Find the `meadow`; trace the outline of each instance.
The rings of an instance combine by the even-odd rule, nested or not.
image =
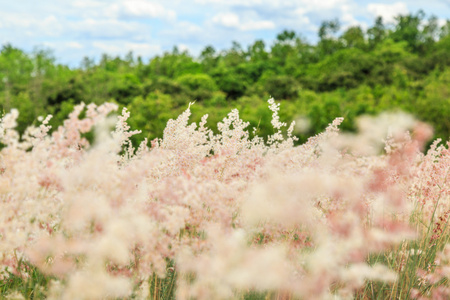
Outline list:
[[[293,30],[282,30],[270,45],[260,39],[245,47],[234,41],[229,49],[204,48],[197,58],[175,47],[147,61],[131,52],[123,58],[105,54],[98,60],[86,56],[77,68],[59,64],[50,49],[37,48],[29,53],[8,44],[2,46],[0,54],[0,299],[248,299],[450,299],[450,178],[450,20],[443,23],[420,12],[397,16],[393,25],[378,17],[371,27],[352,26],[341,30],[339,20],[322,21],[314,45]]]
[[[341,133],[339,128],[343,118],[332,119],[326,130],[296,146],[295,123],[285,124],[279,117],[280,105],[271,98],[268,102],[273,133],[264,139],[241,118],[237,109],[231,111],[217,126],[217,134],[209,128],[206,114],[199,123],[190,122],[191,104],[178,118],[169,120],[161,138],[142,142],[136,149],[130,139],[139,132],[127,124],[130,114],[125,107],[117,116],[118,105],[112,103],[77,105],[60,127],[50,132],[50,116],[39,118],[39,124],[27,128],[21,137],[16,129],[19,112],[13,109],[0,120],[0,140],[3,146],[0,152],[0,295],[6,299],[445,299],[449,297],[450,249],[448,226],[450,211],[450,159],[449,142],[435,141],[423,152],[433,133],[430,126],[402,113],[360,117],[355,133]]]

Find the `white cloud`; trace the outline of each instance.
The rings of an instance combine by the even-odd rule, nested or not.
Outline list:
[[[45,19],[41,21],[37,21],[34,25],[38,25],[36,29],[40,31],[41,33],[44,32],[48,36],[58,36],[62,33],[63,29],[63,24],[54,16],[52,15],[45,18]]]
[[[236,5],[236,4],[244,6],[253,6],[262,4],[266,1],[260,0],[249,0],[245,1],[239,0],[196,0],[193,2],[200,4],[209,4],[228,5]]]
[[[252,8],[259,7],[264,7],[285,8],[294,6],[299,8],[302,7],[306,7],[308,11],[312,9],[318,11],[322,9],[329,9],[334,8],[344,3],[350,2],[346,0],[249,0],[245,1],[241,0],[195,0],[196,3],[204,5],[210,5],[233,6],[248,7]]]
[[[192,44],[196,42],[207,34],[208,30],[203,26],[199,26],[191,22],[185,21],[180,21],[178,22],[174,22],[170,29],[164,29],[159,32],[162,40],[167,41],[166,45],[167,46],[171,47],[176,44],[182,43],[187,44]],[[171,45],[167,45],[167,43]]]
[[[130,15],[128,16],[142,17],[161,18],[173,21],[176,19],[176,12],[165,8],[160,4],[155,2],[143,0],[126,0],[121,2],[121,6],[123,7],[125,14]]]
[[[238,29],[244,31],[256,30],[269,29],[275,29],[275,26],[274,22],[266,20],[250,20],[242,22],[240,17],[236,14],[232,13],[220,13],[213,17],[212,21],[217,24],[225,27],[230,28]]]
[[[356,19],[352,10],[352,8],[350,5],[346,4],[342,6],[341,11],[342,9],[342,14],[341,19],[342,21],[350,26],[360,25],[358,24],[361,23],[357,20]]]
[[[85,19],[70,24],[70,30],[79,34],[86,35],[90,38],[133,38],[137,34],[141,32],[146,30],[147,26],[145,24],[141,24],[137,22],[128,22],[119,20],[111,19],[105,19],[101,20],[93,19]]]
[[[83,49],[84,47],[83,45],[77,42],[73,42],[74,41],[70,42],[66,42],[65,45],[67,48],[74,49]]]
[[[66,51],[71,51],[75,50],[86,49],[85,45],[84,45],[81,43],[73,41],[66,42],[62,41],[55,41],[51,42],[45,42],[40,45],[51,49],[55,49],[55,48],[61,51],[61,50]]]
[[[9,29],[19,28],[24,29],[36,24],[36,20],[31,16],[29,15],[25,16],[12,13],[9,14],[5,12],[0,12],[0,19],[2,20],[3,26],[4,28]]]
[[[162,19],[170,21],[174,21],[176,19],[177,15],[176,11],[165,7],[167,2],[158,3],[158,1],[152,0],[78,0],[71,3],[73,8],[79,11],[79,14],[87,18],[102,18],[117,19],[122,17],[135,18],[145,18]]]
[[[239,17],[237,14],[231,13],[221,13],[213,17],[213,22],[217,24],[219,24],[225,27],[235,28],[239,28],[240,24]]]
[[[274,29],[275,27],[275,26],[274,22],[270,21],[261,20],[259,21],[250,21],[242,24],[241,26],[241,30],[257,30],[270,29]]]
[[[251,0],[247,1],[237,0],[196,0],[196,2],[205,6],[214,11],[220,12],[210,19],[212,24],[219,25],[224,28],[235,29],[242,31],[267,30],[281,30],[286,28],[301,31],[304,35],[315,36],[321,21],[325,20],[329,20],[337,17],[342,21],[344,26],[355,25],[359,24],[357,17],[357,9],[358,5],[352,0]]]
[[[25,16],[15,13],[0,13],[0,18],[2,21],[0,28],[3,27],[5,31],[4,35],[12,36],[25,34],[29,37],[38,36],[53,37],[57,37],[61,35],[63,31],[64,26],[61,21],[57,19],[54,15],[49,15],[43,18],[38,18],[34,16],[29,14]]]
[[[178,48],[181,52],[188,51],[189,53],[190,47],[188,45],[184,44],[180,43],[182,44],[178,44],[177,46]]]
[[[278,9],[290,9],[294,8],[299,9],[304,9],[305,12],[326,10],[339,8],[340,6],[352,2],[349,0],[249,0],[245,1],[241,0],[195,0],[196,3],[204,5],[213,5],[226,6],[230,7],[235,6],[251,8],[266,7]]]
[[[199,26],[193,23],[185,21],[181,21],[174,25],[176,31],[177,29],[179,36],[190,37],[192,37],[192,35],[199,34],[203,31],[202,27]]]
[[[385,22],[390,23],[392,23],[396,20],[393,18],[401,14],[402,15],[408,14],[409,12],[407,5],[403,2],[395,2],[397,3],[390,4],[372,3],[367,5],[367,9],[373,16],[378,17],[376,16],[381,16]]]
[[[76,0],[71,2],[73,7],[77,7],[83,9],[95,9],[100,7],[104,5],[103,4],[101,1],[87,0]]]
[[[344,5],[350,2],[346,0],[325,0],[327,1],[321,0],[303,0],[304,4],[307,8],[307,10],[312,11],[330,10],[339,8],[343,5]]]
[[[447,21],[446,19],[438,19],[437,22],[438,22],[438,26],[441,27],[445,25],[446,25]]]

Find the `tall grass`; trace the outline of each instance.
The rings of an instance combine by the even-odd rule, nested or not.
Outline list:
[[[61,127],[50,133],[49,116],[41,119],[39,126],[32,126],[20,137],[15,129],[18,112],[14,110],[2,118],[0,124],[0,141],[3,145],[0,154],[0,296],[9,299],[301,299],[442,299],[449,297],[450,253],[448,226],[450,211],[450,154],[448,146],[435,141],[425,155],[422,150],[433,133],[428,126],[402,114],[361,118],[357,135],[339,133],[340,118],[332,121],[326,131],[295,147],[295,124],[284,124],[278,116],[279,105],[271,98],[268,107],[272,112],[273,134],[265,139],[254,134],[248,123],[240,119],[238,110],[233,110],[217,126],[219,133],[215,135],[207,126],[207,115],[199,124],[189,123],[189,108],[175,120],[169,120],[162,139],[142,143],[136,150],[129,139],[139,131],[131,131],[127,123],[130,113],[125,110],[116,118],[112,113],[118,108],[113,104],[78,106]],[[88,132],[96,137],[92,145],[85,137]]]

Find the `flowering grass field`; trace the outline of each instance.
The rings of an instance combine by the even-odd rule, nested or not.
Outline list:
[[[109,116],[118,108],[113,104],[78,106],[60,128],[49,134],[48,117],[40,120],[40,125],[28,128],[20,139],[15,129],[18,112],[14,110],[1,119],[0,141],[4,145],[0,153],[0,298],[13,299],[330,299],[444,299],[450,297],[450,248],[448,224],[450,213],[450,158],[449,143],[434,142],[426,153],[421,152],[433,133],[428,126],[402,114],[360,118],[358,134],[339,133],[340,119],[335,119],[323,133],[311,138],[304,145],[294,146],[294,125],[283,124],[278,117],[279,105],[269,99],[274,133],[266,139],[256,136],[234,109],[218,126],[219,134],[214,134],[207,126],[207,116],[198,124],[189,124],[189,108],[175,120],[169,120],[162,138],[134,149],[129,139],[135,133],[126,123],[129,113],[125,110],[116,118]],[[86,136],[94,131],[94,142],[89,143]]]

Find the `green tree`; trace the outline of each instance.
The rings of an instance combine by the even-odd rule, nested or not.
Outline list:
[[[342,40],[345,47],[350,48],[354,48],[352,47],[363,49],[367,48],[366,47],[366,41],[364,35],[364,33],[360,26],[351,26],[342,34],[341,39]]]
[[[216,50],[211,46],[206,46],[204,50],[203,49],[199,57],[199,58],[203,67],[203,70],[208,73],[214,68],[217,66],[218,57],[217,56]]]
[[[164,76],[170,78],[175,78],[182,75],[187,74],[202,73],[202,65],[199,63],[194,61],[192,57],[186,52],[179,53],[175,48],[172,53],[167,52],[161,57],[157,56],[150,61],[149,68],[149,73],[153,76]]]
[[[394,18],[397,22],[394,29],[389,36],[396,42],[406,42],[410,50],[416,53],[420,52],[421,48],[422,41],[422,37],[421,32],[419,27],[423,20],[425,15],[423,11],[420,11],[414,15],[412,14],[404,15],[400,15]]]
[[[327,91],[339,88],[353,88],[364,82],[366,82],[371,75],[376,63],[374,57],[357,48],[351,48],[338,51],[319,62],[319,63],[309,66],[304,78],[300,80],[308,88],[320,91]]]
[[[321,26],[320,26],[318,34],[319,38],[318,48],[321,58],[332,54],[343,47],[342,42],[337,39],[335,35],[340,29],[340,23],[338,19],[327,21],[322,22]]]
[[[200,101],[211,98],[214,92],[218,90],[217,86],[215,82],[209,75],[205,74],[186,74],[177,78],[177,82],[186,87],[190,91],[190,95],[193,100],[200,100]]]
[[[2,94],[2,108],[8,111],[12,108],[11,103],[13,97],[21,92],[25,92],[29,87],[33,70],[33,62],[31,58],[21,50],[16,48],[9,44],[7,44],[2,47],[0,54],[0,91]]]
[[[300,88],[299,84],[292,76],[284,75],[271,75],[267,76],[263,76],[259,83],[264,92],[266,92],[265,95],[273,97],[278,100],[284,99],[289,100],[296,98],[298,94]]]
[[[234,68],[228,68],[223,64],[222,64],[212,71],[211,75],[220,89],[227,94],[227,99],[236,99],[244,95],[248,87],[248,78],[244,74],[236,72]]]
[[[260,62],[265,63],[267,62],[269,58],[269,54],[266,50],[265,48],[266,46],[263,40],[256,40],[253,44],[248,47],[248,55],[251,63],[256,63]]]
[[[441,73],[440,72],[436,72],[430,75],[427,79],[427,84],[425,85],[424,92],[421,97],[419,97],[416,108],[415,106],[413,112],[417,115],[419,119],[426,121],[432,124],[437,135],[447,141],[450,137],[450,69],[447,69]]]
[[[170,95],[166,95],[158,92],[151,93],[144,98],[141,96],[135,97],[127,107],[130,112],[132,112],[129,121],[129,123],[132,128],[142,130],[144,134],[142,134],[133,138],[136,143],[138,139],[146,137],[151,140],[157,137],[162,137],[162,134],[167,122],[171,118],[176,118],[181,111],[179,110],[174,110],[174,104]]]
[[[367,32],[369,45],[371,49],[373,49],[385,39],[387,35],[387,31],[385,25],[383,24],[383,20],[381,16],[378,16],[375,21],[375,22],[374,26],[368,29]]]

